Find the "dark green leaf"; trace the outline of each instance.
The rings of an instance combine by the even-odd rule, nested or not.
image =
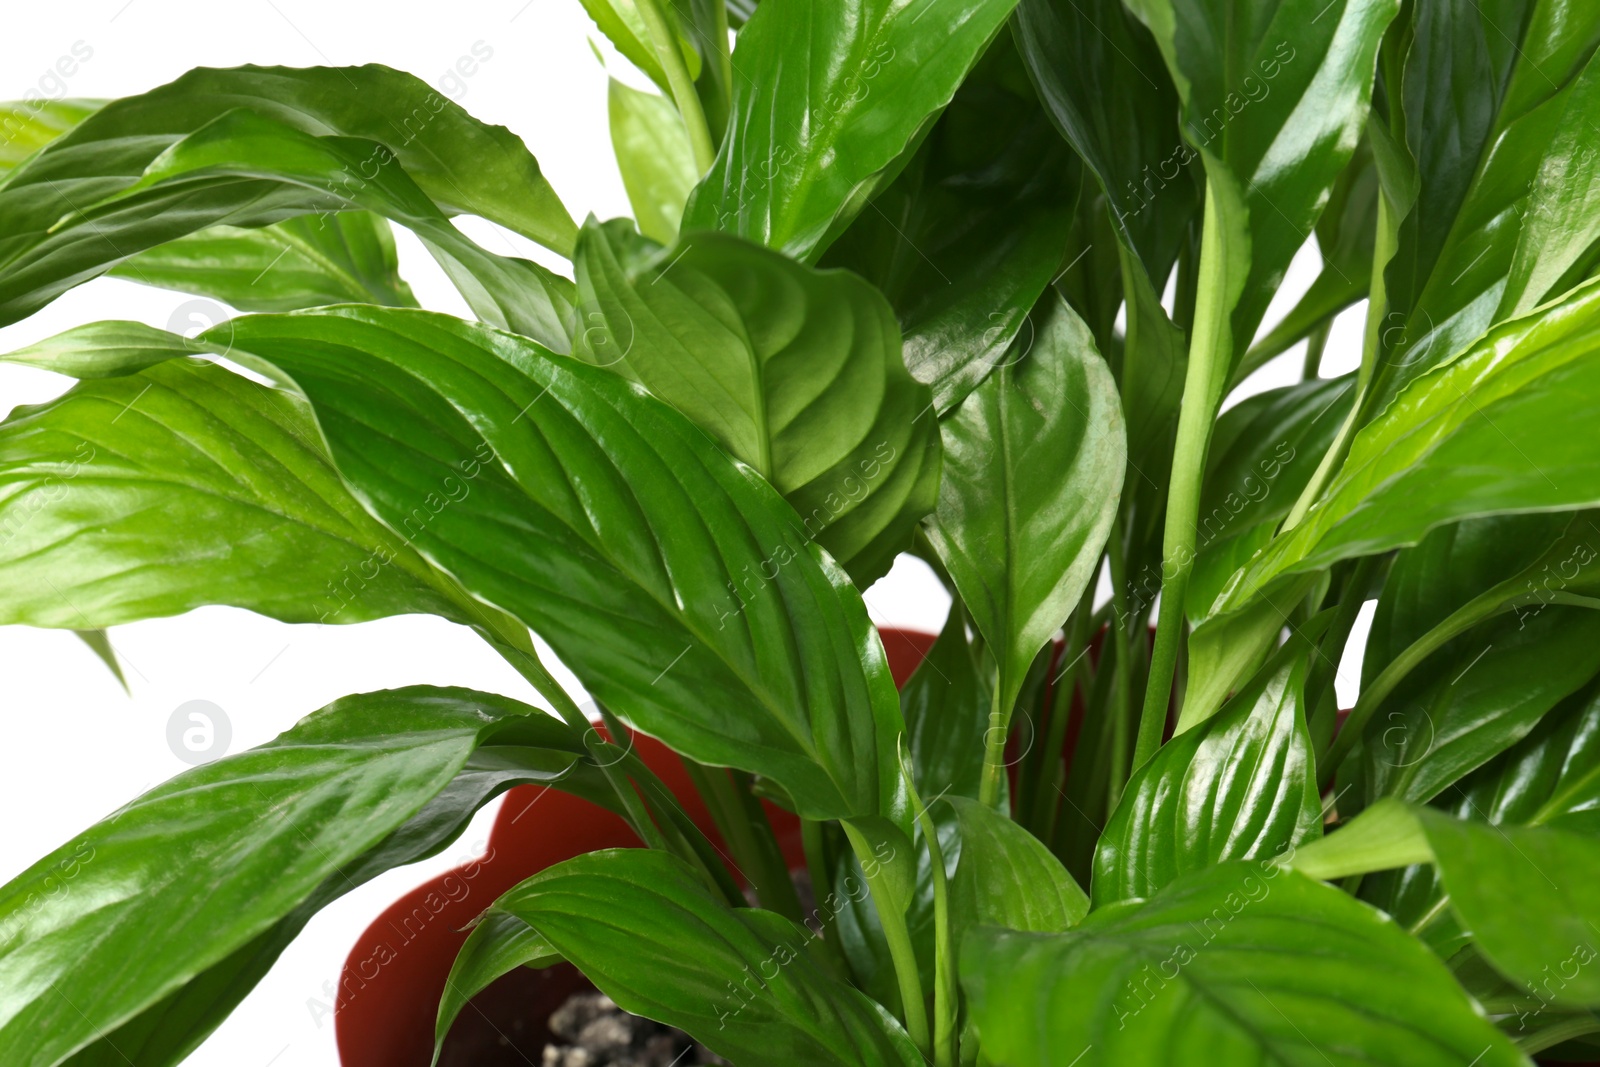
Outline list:
[[[913,375],[933,388],[936,411],[941,415],[958,404],[1003,358],[1016,336],[1036,328],[1027,315],[1061,266],[1077,194],[1077,168],[1069,150],[1051,128],[1021,70],[1008,34],[1000,36],[961,88],[899,177],[876,197],[827,252],[823,265],[847,267],[863,275],[888,297],[905,331],[905,361]]]
[[[1400,1062],[1411,1067],[1510,1067],[1528,1062],[1485,1020],[1439,960],[1374,910],[1325,885],[1266,863],[1228,863],[1189,875],[1143,906],[1123,904],[1097,912],[1073,932],[1051,936],[990,929],[968,937],[962,953],[962,978],[987,1058],[1010,1067],[1110,1067],[1162,1067],[1173,1063],[1359,1065]]]
[[[114,268],[110,274],[151,285],[209,296],[243,311],[287,311],[328,304],[352,302],[417,307],[409,286],[399,277],[397,255],[388,222],[368,212],[341,212],[334,214],[297,218],[261,228],[213,227],[148,250]]]
[[[822,553],[807,543],[793,510],[751,471],[732,462],[699,428],[615,374],[546,351],[525,339],[440,315],[394,309],[348,308],[236,319],[226,329],[235,351],[253,353],[285,370],[310,399],[339,470],[369,508],[474,594],[513,613],[545,637],[591,693],[627,721],[704,764],[736,767],[771,778],[809,818],[877,814],[904,817],[896,745],[902,728],[893,682],[859,596]],[[461,463],[469,464],[471,485],[461,482]]]
[[[1225,861],[1275,857],[1320,833],[1321,809],[1303,705],[1307,650],[1294,641],[1214,717],[1174,738],[1133,774],[1098,843],[1092,887],[1095,906],[1153,895],[1182,876]]]
[[[958,946],[965,932],[981,925],[1000,925],[1019,930],[1043,933],[1062,932],[1078,924],[1089,911],[1089,899],[1077,883],[1045,845],[1010,818],[970,798],[946,796],[959,821],[960,853],[950,886],[953,938]]]
[[[1574,138],[1590,145],[1593,81],[1600,73],[1585,73],[1600,42],[1600,11],[1582,0],[1504,0],[1463,6],[1444,0],[1418,0],[1409,7],[1412,20],[1402,86],[1391,86],[1389,137],[1403,140],[1408,156],[1407,188],[1388,190],[1401,212],[1397,251],[1385,272],[1386,313],[1362,420],[1374,419],[1416,378],[1453,358],[1499,320],[1532,307],[1554,292],[1538,291],[1564,274],[1585,245],[1581,225],[1557,236],[1551,228],[1570,225],[1570,204],[1584,200],[1588,166],[1570,154]],[[1550,217],[1526,232],[1530,243],[1519,241],[1531,209]],[[1515,261],[1518,269],[1517,293],[1506,288]],[[1533,261],[1540,263],[1540,280],[1533,279]]]
[[[901,692],[901,706],[906,725],[906,747],[918,794],[927,798],[951,795],[975,799],[979,795],[985,734],[992,700],[990,669],[984,662],[981,651],[968,639],[966,610],[957,601],[952,607],[943,630]]]
[[[1221,284],[1232,317],[1222,350],[1236,361],[1244,354],[1293,256],[1310,235],[1334,184],[1352,157],[1368,112],[1379,40],[1399,7],[1399,0],[1128,0],[1128,5],[1151,29],[1182,100],[1183,132],[1203,158],[1223,262]]]
[[[493,907],[526,923],[624,1009],[678,1027],[717,1053],[751,1067],[846,1063],[919,1067],[923,1062],[909,1038],[885,1010],[858,991],[828,976],[811,956],[814,934],[773,913],[751,909],[731,910],[709,892],[704,882],[680,861],[662,852],[627,849],[596,852],[553,866],[505,893]]]
[[[0,890],[0,971],[7,994],[0,1010],[0,1053],[9,1065],[47,1067],[100,1039],[141,1052],[140,1063],[175,1063],[238,1002],[315,910],[383,870],[436,852],[454,837],[482,802],[517,781],[558,781],[572,769],[581,749],[559,721],[509,699],[464,690],[420,687],[343,698],[264,746],[191,770],[144,795],[39,862]],[[550,757],[544,769],[476,771],[469,762],[476,748],[504,738],[545,749]],[[154,1010],[158,1029],[139,1014]]]
[[[521,966],[540,968],[561,961],[560,955],[544,937],[513,913],[492,908],[481,916],[458,952],[441,996],[435,1030],[435,1058],[455,1019],[470,1000],[495,980]]]
[[[898,551],[909,546],[913,526],[935,506],[940,464],[938,427],[928,389],[911,378],[901,359],[900,335],[889,305],[871,286],[846,271],[815,271],[767,249],[721,233],[690,233],[677,247],[635,258],[626,232],[591,221],[582,233],[576,260],[582,329],[575,340],[575,355],[640,382],[704,429],[778,489],[800,514],[805,534],[827,549],[863,588],[887,571]]]
[[[1033,659],[1077,603],[1100,558],[1121,491],[1125,464],[1125,434],[1114,384],[1083,321],[1059,298],[1051,297],[1053,305],[1034,339],[1019,338],[1004,363],[942,424],[946,461],[938,508],[929,528],[929,538],[999,664],[1000,701],[1010,711]]]
[[[732,114],[716,162],[692,195],[685,217],[685,228],[719,228],[812,261],[895,173],[896,164],[927,130],[1009,15],[1015,0],[922,0],[902,5],[883,0],[765,0],[739,35],[733,63],[742,76],[735,80]]]
[[[676,239],[686,200],[698,177],[691,148],[682,120],[672,102],[662,96],[635,90],[611,78],[608,93],[611,142],[640,233],[666,245]]]

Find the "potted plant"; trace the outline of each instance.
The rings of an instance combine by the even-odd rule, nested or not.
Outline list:
[[[474,628],[536,687],[545,710],[490,693],[424,686],[343,697],[264,746],[186,771],[91,827],[0,890],[0,1056],[6,1064],[177,1063],[218,1024],[320,907],[376,873],[440,851],[491,797],[532,782],[610,809],[645,847],[595,847],[481,900],[437,1011],[439,1036],[473,992],[513,969],[570,963],[624,1009],[678,1028],[733,1064],[1521,1063],[1587,1057],[1600,1003],[1600,612],[1600,457],[1587,412],[1600,392],[1600,207],[1595,192],[1600,13],[1578,0],[1456,5],[1423,0],[928,0],[913,5],[585,0],[598,26],[662,93],[611,87],[612,135],[636,219],[574,221],[518,138],[387,67],[198,69],[144,96],[11,109],[0,189],[0,324],[108,271],[223,301],[246,313],[192,337],[122,321],[89,324],[5,357],[79,378],[67,394],[0,423],[0,621],[85,631],[216,603],[322,624],[425,611]],[[899,696],[859,593],[906,550],[934,564],[955,602],[923,665]],[[417,234],[461,289],[477,322],[419,310],[396,270],[390,224]],[[462,213],[498,222],[567,258],[571,276],[478,247],[449,221]],[[1360,369],[1328,380],[1315,373],[1335,314],[1367,300]],[[1278,325],[1259,329],[1292,257],[1315,234],[1323,271]],[[1334,683],[1363,604],[1376,600],[1357,699],[1341,727]],[[1250,372],[1304,342],[1304,381],[1223,407]],[[710,827],[629,743],[631,729],[675,752]],[[540,635],[593,695],[601,730],[546,672],[529,634]],[[770,812],[794,816],[813,900],[804,907]]]

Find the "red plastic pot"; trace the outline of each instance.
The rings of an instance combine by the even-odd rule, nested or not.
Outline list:
[[[641,842],[617,815],[554,789],[527,785],[508,792],[481,857],[418,886],[384,911],[357,940],[342,969],[336,1002],[336,1039],[344,1067],[429,1067],[437,1005],[469,923],[503,892],[546,867],[599,848],[640,846]],[[512,1041],[537,1047],[545,1034],[504,1032],[511,1019],[533,1024],[555,1009],[584,982],[574,969],[566,966],[522,975],[524,985],[511,988],[507,1014],[496,1020],[492,1003],[472,1020],[488,1035],[466,1038],[507,1048]],[[657,741],[636,735],[637,752],[679,798],[688,814],[720,846],[720,837],[676,754]],[[881,634],[896,685],[904,684],[934,641],[933,634],[885,629]],[[803,864],[798,822],[792,814],[767,807],[790,863]],[[461,1049],[461,1063],[489,1062],[490,1048]],[[496,986],[479,996],[494,998]],[[464,1023],[458,1020],[452,1044]],[[525,1062],[519,1053],[510,1062]]]

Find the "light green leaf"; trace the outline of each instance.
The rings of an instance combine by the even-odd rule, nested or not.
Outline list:
[[[711,1050],[749,1067],[858,1063],[899,1067],[921,1067],[923,1060],[902,1029],[883,1008],[853,988],[828,976],[811,956],[812,933],[775,914],[754,909],[733,910],[712,896],[701,879],[678,859],[656,850],[616,849],[590,853],[546,869],[504,894],[494,905],[495,912],[517,917],[581,970],[623,1009],[682,1029]]]
[[[575,355],[638,381],[699,425],[779,490],[800,515],[804,534],[832,553],[863,589],[889,569],[897,552],[908,547],[914,525],[935,506],[941,446],[929,391],[910,376],[901,359],[900,335],[889,305],[871,286],[846,271],[815,271],[767,249],[724,234],[690,233],[676,247],[650,254],[634,248],[629,230],[589,222],[583,232],[576,258],[582,328],[575,340]]]
[[[1411,1067],[1524,1067],[1529,1062],[1481,1015],[1441,962],[1376,911],[1333,888],[1267,864],[1233,862],[1199,871],[1175,883],[1144,905],[1122,904],[1095,913],[1074,931],[1049,936],[990,928],[968,938],[962,952],[962,979],[986,1058],[1009,1067],[1111,1067],[1163,1067],[1172,1063],[1361,1065],[1400,1062]]]
[[[688,137],[676,108],[667,98],[630,88],[613,78],[609,81],[608,108],[612,147],[641,234],[666,245],[676,239],[686,200],[698,177]]]
[[[218,1024],[318,909],[381,871],[436,853],[457,835],[480,804],[519,781],[558,782],[574,768],[582,747],[560,722],[516,701],[466,690],[417,687],[344,698],[315,713],[267,745],[190,770],[147,793],[44,858],[0,890],[0,1054],[17,1067],[50,1067],[79,1050],[138,1049],[141,1064],[175,1064]],[[548,759],[519,769],[474,770],[472,757],[505,741],[524,754],[540,748]]]
[[[1230,860],[1272,858],[1320,834],[1321,809],[1304,708],[1304,688],[1308,649],[1296,640],[1279,653],[1238,696],[1207,722],[1174,738],[1133,774],[1097,845],[1092,892],[1096,906],[1151,896],[1184,875]]]
[[[965,797],[945,797],[959,820],[960,853],[950,885],[953,940],[958,947],[965,932],[981,925],[999,925],[1019,930],[1043,933],[1062,932],[1078,924],[1090,910],[1088,896],[1045,845],[1015,822],[987,806]]]
[[[764,0],[740,33],[732,62],[742,76],[735,80],[732,114],[714,166],[695,190],[685,214],[685,228],[720,228],[812,262],[882,186],[895,177],[896,165],[928,129],[1011,12],[1015,0],[918,0],[899,4],[884,0]]]
[[[0,187],[4,184],[12,172],[44,146],[72,129],[104,105],[104,101],[81,99],[46,100],[40,99],[0,103]]]
[[[398,272],[398,261],[391,230],[386,220],[368,212],[340,212],[292,219],[265,227],[212,227],[143,252],[109,271],[112,275],[160,287],[206,295],[242,311],[286,311],[335,303],[358,302],[414,307],[418,303]]]
[[[999,702],[1007,712],[1014,705],[1031,661],[1076,605],[1099,560],[1119,499],[1125,467],[1125,434],[1115,386],[1082,320],[1056,296],[1034,339],[1019,338],[1006,360],[942,425],[946,461],[938,508],[929,526],[929,538],[999,664]]]
[[[549,353],[529,340],[442,315],[352,306],[290,315],[242,317],[204,336],[275,364],[309,397],[338,469],[370,510],[475,595],[516,615],[546,638],[592,694],[630,723],[704,764],[735,767],[769,777],[807,817],[905,816],[896,749],[902,728],[892,678],[859,596],[832,562],[807,543],[794,513],[765,482],[727,457],[697,426],[613,373]]]
[[[649,77],[665,94],[672,92],[644,20],[634,0],[581,0],[589,16],[623,56]],[[680,36],[679,44],[691,79],[699,78],[701,58],[693,43],[683,36],[683,30],[670,3],[660,3],[663,15]]]

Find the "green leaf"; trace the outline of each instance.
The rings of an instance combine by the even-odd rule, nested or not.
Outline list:
[[[929,538],[999,664],[999,701],[1009,713],[1032,660],[1076,605],[1099,560],[1119,499],[1125,467],[1125,434],[1115,386],[1081,318],[1056,296],[1032,344],[1019,337],[1007,359],[942,425],[946,464],[937,510],[929,525]]]
[[[1600,464],[1587,444],[1587,411],[1571,399],[1600,386],[1600,363],[1592,359],[1600,317],[1600,285],[1587,285],[1541,312],[1499,328],[1457,360],[1414,382],[1399,401],[1356,434],[1347,459],[1302,523],[1277,538],[1240,571],[1213,610],[1234,612],[1283,577],[1320,570],[1344,559],[1416,543],[1432,528],[1467,518],[1504,513],[1576,509],[1600,503]]]
[[[1056,136],[1024,76],[1008,35],[1002,34],[967,79],[898,178],[874,198],[822,258],[823,265],[848,267],[871,281],[890,300],[905,332],[905,361],[913,376],[932,387],[936,411],[942,415],[960,402],[1001,361],[1017,335],[1036,328],[1028,315],[1060,268],[1077,198],[1078,171],[1069,148]]]
[[[912,379],[901,359],[900,335],[889,305],[871,286],[846,271],[813,271],[777,253],[725,234],[689,233],[676,247],[640,257],[630,249],[629,232],[589,221],[575,257],[583,327],[575,341],[575,355],[633,379],[682,412],[779,490],[800,515],[804,534],[828,550],[863,588],[887,571],[898,551],[908,547],[915,524],[935,506],[940,465],[938,430],[928,389]]]
[[[985,666],[982,653],[967,637],[967,614],[958,601],[953,603],[943,630],[900,693],[902,711],[906,726],[906,746],[917,792],[923,797],[956,796],[975,799],[979,795],[983,758],[983,741],[992,699],[991,670]]]
[[[1600,839],[1549,828],[1498,826],[1456,819],[1427,807],[1414,809],[1432,850],[1451,905],[1471,934],[1477,946],[1498,971],[1558,1004],[1574,1007],[1600,1006],[1600,968],[1584,966],[1600,958],[1595,946],[1600,937]]]
[[[680,1028],[718,1054],[751,1067],[805,1064],[859,1063],[920,1067],[923,1060],[904,1032],[882,1007],[849,986],[828,976],[811,956],[814,934],[773,913],[752,909],[733,910],[712,896],[701,879],[675,857],[656,851],[617,849],[594,852],[554,866],[519,884],[495,902],[494,911],[519,918],[580,969],[623,1009]]]
[[[1246,564],[1254,553],[1269,542],[1332,443],[1354,400],[1354,375],[1328,379],[1315,379],[1251,396],[1223,414],[1214,428],[1202,491],[1197,532],[1198,557],[1191,576],[1187,608],[1191,623],[1200,622],[1239,566]]]
[[[1460,784],[1458,790],[1446,797],[1455,813],[1464,818],[1479,818],[1490,823],[1544,825],[1600,837],[1600,686],[1592,683],[1551,710],[1523,740]]]
[[[634,0],[582,0],[583,6],[595,23],[622,55],[649,77],[665,93],[670,94],[672,90],[642,16]],[[691,78],[698,78],[701,58],[693,44],[686,38],[670,4],[663,3],[660,8],[668,21],[679,33],[679,43]],[[681,122],[673,109],[674,121]]]
[[[1423,802],[1523,738],[1545,713],[1600,673],[1600,612],[1581,608],[1553,607],[1525,622],[1509,615],[1471,631],[1448,650],[1435,654],[1381,705],[1363,735],[1363,789],[1368,800],[1385,795]]]
[[[13,584],[0,612],[5,622],[83,630],[178,613],[206,604],[238,605],[287,622],[349,622],[422,611],[461,621],[483,621],[487,613],[352,498],[326,456],[304,401],[190,356],[200,345],[132,322],[86,325],[7,358],[91,378],[44,405],[19,408],[0,427],[0,559]],[[456,492],[471,492],[471,477],[458,470]]]
[[[612,146],[640,232],[663,245],[676,240],[687,197],[698,178],[688,137],[676,109],[668,98],[630,88],[613,78],[609,80],[608,107]]]
[[[261,223],[309,213],[368,208],[407,226],[424,241],[479,316],[561,348],[566,347],[572,284],[532,262],[489,254],[459,232],[381,143],[338,137],[314,136],[249,110],[235,108],[177,142],[150,163],[139,180],[98,201],[88,199],[47,233],[18,239],[18,253],[0,267],[0,313],[20,318],[74,285],[108,269],[134,253],[218,223]],[[15,181],[0,193],[0,223],[4,222],[4,196],[17,188]]]
[[[104,101],[68,98],[59,100],[38,99],[0,103],[0,156],[0,185],[4,184],[12,172],[44,146],[72,129],[104,105]]]
[[[982,925],[1000,925],[1019,930],[1043,933],[1062,932],[1078,924],[1089,911],[1089,899],[1077,883],[1045,845],[1011,819],[974,800],[957,796],[946,796],[959,821],[960,852],[950,887],[954,944],[959,945],[966,931]]]
[[[990,929],[968,938],[962,953],[962,980],[987,1058],[1012,1067],[1057,1065],[1141,1067],[1180,1063],[1408,1064],[1412,1067],[1495,1067],[1528,1063],[1480,1014],[1440,961],[1378,913],[1331,887],[1264,863],[1229,863],[1188,875],[1142,906],[1123,904],[1096,913],[1072,933],[1045,935]]]
[[[209,296],[242,311],[284,311],[335,303],[360,302],[394,306],[419,306],[409,287],[400,277],[392,233],[385,219],[367,212],[341,212],[313,217],[300,217],[265,227],[247,228],[219,225],[150,249],[112,269],[110,274],[151,285]]]
[[[265,746],[195,768],[152,790],[44,858],[0,890],[0,1053],[8,1064],[47,1067],[99,1041],[139,1051],[141,1063],[174,1063],[191,1049],[259,979],[279,951],[320,907],[383,870],[435,853],[457,835],[480,804],[516,782],[562,780],[583,751],[560,722],[513,700],[464,690],[417,687],[344,698],[315,713]],[[503,741],[546,750],[541,767],[480,772],[470,762],[476,749]]]
[[[720,228],[812,262],[878,190],[895,176],[896,166],[949,101],[1011,11],[1016,0],[922,0],[902,5],[883,0],[764,0],[740,34],[732,62],[742,76],[735,80],[732,113],[716,162],[695,190],[685,214],[685,228]]]
[[[282,367],[309,398],[339,470],[369,509],[477,596],[510,612],[541,633],[592,694],[626,721],[703,764],[734,767],[769,777],[809,819],[881,814],[903,819],[904,797],[896,759],[901,720],[885,657],[859,597],[839,570],[805,540],[795,513],[755,474],[732,461],[692,423],[613,373],[549,353],[529,340],[433,313],[354,306],[288,315],[241,317],[206,336]],[[472,484],[430,511],[425,501],[459,473],[459,463],[471,463]]]
[[[126,692],[129,688],[116,653],[104,628],[97,629],[75,630],[75,634],[105,665]]]
[[[1320,834],[1321,808],[1304,708],[1304,689],[1308,649],[1295,640],[1217,714],[1198,727],[1179,734],[1133,774],[1098,843],[1091,889],[1097,907],[1123,900],[1150,897],[1184,875],[1230,860],[1272,858]]]
[[[1583,251],[1582,226],[1557,236],[1549,223],[1564,224],[1561,205],[1583,200],[1588,166],[1567,153],[1575,140],[1590,144],[1594,55],[1600,40],[1600,12],[1580,0],[1501,0],[1482,6],[1427,0],[1413,4],[1402,86],[1392,84],[1388,136],[1402,141],[1409,156],[1406,188],[1388,190],[1402,212],[1396,253],[1384,274],[1387,306],[1362,422],[1381,414],[1415,379],[1454,358],[1493,325],[1554,295],[1532,277],[1532,259],[1557,280]],[[1549,221],[1524,229],[1533,213],[1550,215]],[[1515,293],[1507,285],[1514,263],[1519,273]]]
[[[435,1030],[435,1061],[453,1022],[471,999],[497,979],[521,966],[538,969],[561,961],[561,956],[545,938],[512,912],[492,908],[479,918],[456,956],[441,996]]]
[[[1245,352],[1294,255],[1310,235],[1332,189],[1354,154],[1369,108],[1378,44],[1400,0],[1243,0],[1128,0],[1128,5],[1152,31],[1182,100],[1182,131],[1203,157],[1223,253],[1221,289],[1231,313],[1222,350],[1236,362]],[[1216,394],[1229,374],[1219,367]]]

